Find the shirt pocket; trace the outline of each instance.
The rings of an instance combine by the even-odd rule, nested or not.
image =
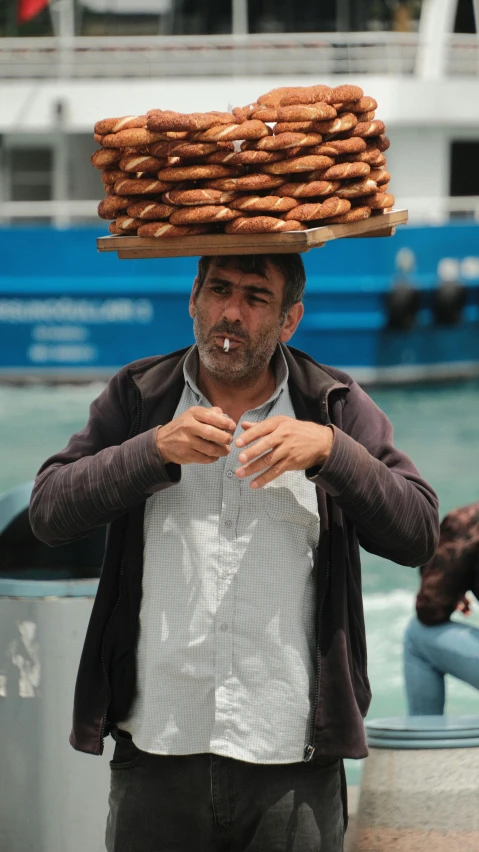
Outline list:
[[[296,472],[289,472],[278,478],[277,484],[273,483],[264,489],[264,507],[266,515],[273,521],[280,525],[287,524],[306,534],[308,543],[311,548],[316,548],[319,537],[319,518],[315,487],[309,488],[310,484],[305,479],[304,488],[302,482],[298,488],[298,479],[295,484],[287,474]],[[299,471],[299,476],[303,475]]]

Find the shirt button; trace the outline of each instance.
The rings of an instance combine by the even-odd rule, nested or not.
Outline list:
[[[220,629],[223,633],[224,632],[228,631],[228,627],[229,627],[227,623],[223,623],[220,625]]]
[[[233,476],[233,472],[229,470],[230,471],[227,471],[226,475],[229,479],[230,478]]]
[[[226,520],[225,523],[225,527],[230,528],[231,528],[232,524],[232,521],[230,520]]]

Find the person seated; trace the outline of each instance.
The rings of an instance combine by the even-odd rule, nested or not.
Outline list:
[[[441,522],[439,543],[435,555],[421,570],[421,584],[416,600],[416,617],[409,622],[404,639],[404,674],[409,715],[443,715],[445,703],[445,675],[449,674],[479,689],[479,628],[450,619],[456,609],[466,615],[471,615],[471,602],[466,593],[470,591],[479,599],[479,501],[450,512]]]

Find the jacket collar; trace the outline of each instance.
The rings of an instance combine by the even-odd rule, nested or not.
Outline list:
[[[129,375],[139,391],[148,421],[152,414],[158,423],[165,422],[173,417],[184,386],[184,362],[192,347],[188,347],[172,353],[135,364],[129,368]],[[292,347],[280,344],[289,372],[289,388],[296,414],[299,419],[310,419],[316,422],[329,423],[328,398],[332,391],[349,392],[349,387],[337,378],[334,371],[320,365],[305,353]]]

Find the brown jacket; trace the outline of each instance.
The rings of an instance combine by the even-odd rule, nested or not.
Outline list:
[[[421,570],[421,585],[416,601],[416,609],[419,620],[427,625],[437,624],[448,620],[458,602],[470,590],[479,599],[479,502],[453,510],[441,521],[439,545],[433,558]]]
[[[439,524],[436,495],[405,454],[393,447],[392,427],[386,416],[347,374],[315,363],[307,354],[283,346],[289,369],[289,389],[297,418],[335,426],[333,448],[323,468],[306,471],[316,485],[321,527],[317,553],[317,668],[316,695],[309,743],[304,757],[365,757],[367,750],[363,722],[370,700],[362,600],[359,546],[403,565],[418,566],[430,560],[436,548]],[[135,653],[142,585],[143,517],[145,501],[152,492],[175,486],[181,476],[181,465],[162,463],[156,445],[156,427],[172,419],[184,387],[183,364],[187,349],[161,357],[143,359],[120,370],[91,406],[87,427],[72,437],[66,448],[46,461],[38,474],[32,496],[30,514],[33,531],[43,541],[53,545],[83,536],[96,527],[109,524],[102,572],[80,663],[75,694],[72,745],[79,750],[99,755],[103,749],[103,738],[128,712],[135,692]]]

